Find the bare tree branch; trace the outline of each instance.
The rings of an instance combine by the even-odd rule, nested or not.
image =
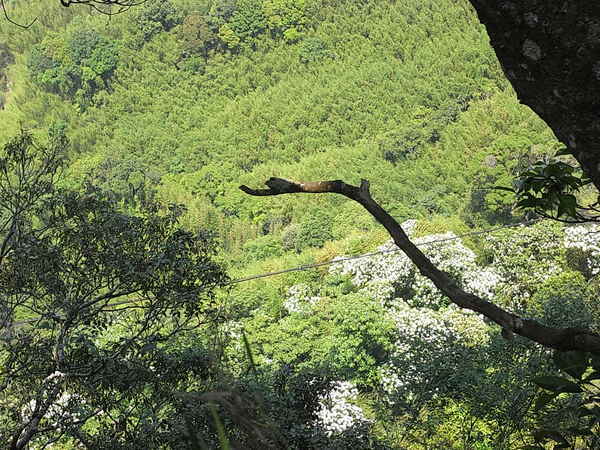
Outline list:
[[[147,2],[149,0],[59,0],[63,7],[68,7],[72,5],[86,5],[102,14],[110,16],[124,12],[132,7],[140,5]],[[111,7],[116,7],[116,11],[111,11]]]
[[[68,7],[72,5],[85,5],[102,14],[109,16],[111,16],[122,13],[133,7],[141,5],[149,0],[59,0],[63,7]],[[2,11],[5,19],[10,23],[24,29],[28,29],[39,19],[36,16],[29,24],[21,24],[12,19],[9,14],[5,4],[5,0],[0,0],[0,8]]]
[[[522,318],[498,306],[462,289],[444,272],[438,269],[422,251],[412,243],[397,221],[392,217],[376,202],[371,198],[368,181],[362,180],[360,187],[350,185],[340,180],[313,182],[296,182],[278,178],[271,178],[265,183],[269,189],[253,189],[246,186],[240,186],[241,190],[250,195],[257,196],[264,196],[294,193],[335,193],[340,194],[361,204],[378,222],[384,226],[396,244],[410,259],[424,276],[428,278],[454,303],[460,307],[480,313],[503,328],[503,336],[510,338],[514,333],[525,337],[546,347],[562,351],[578,350],[600,353],[600,335],[583,328],[558,328],[546,326],[536,321]]]
[[[29,28],[36,22],[38,18],[37,17],[32,20],[29,24],[21,24],[13,20],[12,20],[7,11],[4,0],[0,0],[0,8],[2,9],[5,19],[12,24],[24,29],[28,29]]]

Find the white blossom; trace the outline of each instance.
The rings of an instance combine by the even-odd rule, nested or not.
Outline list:
[[[500,280],[495,289],[496,293],[502,296],[504,300],[510,302],[509,307],[520,309],[540,285],[549,278],[562,272],[563,268],[565,248],[563,244],[564,236],[562,227],[554,223],[542,222],[532,226],[520,226],[495,234],[487,234],[485,240],[486,250],[492,259],[490,267],[499,275]]]
[[[405,304],[390,312],[398,328],[398,339],[388,362],[381,367],[380,372],[384,391],[389,395],[400,394],[411,397],[413,389],[419,385],[428,384],[433,373],[428,370],[436,360],[448,360],[456,346],[466,342],[464,338],[441,313],[425,308],[412,308]]]
[[[427,306],[438,308],[447,304],[444,297],[428,278],[422,275],[406,255],[398,249],[393,241],[389,241],[377,249],[382,253],[367,258],[340,260],[329,270],[351,275],[353,284],[361,287],[361,292],[379,300],[385,305],[392,297],[397,296],[415,306]],[[493,298],[496,286],[502,279],[493,267],[482,269],[476,262],[476,254],[463,244],[452,232],[447,233],[424,236],[413,240],[440,270],[445,271],[460,284],[471,291],[487,299]]]
[[[298,313],[302,312],[306,312],[316,303],[320,300],[320,297],[312,295],[312,289],[307,283],[301,283],[288,288],[288,296],[282,306],[290,313],[294,312]]]
[[[354,427],[370,422],[365,416],[362,409],[350,401],[357,399],[358,391],[352,383],[344,381],[335,382],[333,388],[319,399],[319,407],[316,413],[317,417],[316,427],[322,430],[329,437],[342,433]]]
[[[73,422],[77,420],[81,417],[77,412],[73,411],[73,405],[83,406],[86,402],[77,395],[62,391],[57,398],[42,398],[42,402],[50,401],[50,404],[43,416],[47,419],[60,428],[60,424]],[[50,395],[54,395],[52,392],[66,375],[65,373],[59,371],[55,371],[43,380],[44,388],[44,396]],[[37,401],[33,399],[26,404],[21,411],[22,420],[27,420],[36,410]]]
[[[600,273],[600,226],[596,224],[586,224],[567,227],[565,229],[565,235],[564,244],[566,248],[576,249],[582,252],[584,258],[585,268],[592,276]]]

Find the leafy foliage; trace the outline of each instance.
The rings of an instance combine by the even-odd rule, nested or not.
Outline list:
[[[598,447],[598,441],[600,422],[600,366],[598,355],[581,352],[554,353],[555,365],[568,377],[548,375],[535,378],[534,382],[544,390],[538,395],[535,406],[536,411],[545,411],[538,430],[534,434],[536,442],[540,444],[550,444],[554,449],[579,447],[590,448]]]
[[[32,48],[28,62],[28,66],[33,80],[45,89],[49,91],[77,101],[82,105],[89,103],[96,92],[109,87],[109,82],[116,68],[118,59],[118,44],[104,37],[94,30],[90,29],[76,29],[66,36],[56,34],[49,34],[43,41]]]
[[[388,239],[356,205],[336,197],[260,200],[239,193],[238,184],[258,185],[273,174],[301,179],[371,179],[375,197],[399,219],[417,219],[413,236],[456,281],[487,298],[549,323],[589,324],[598,330],[596,271],[600,266],[595,228],[539,224],[459,241],[454,236],[478,227],[520,221],[527,212],[514,208],[514,192],[492,188],[510,185],[514,176],[532,166],[519,195],[535,198],[541,213],[571,221],[568,194],[577,198],[576,213],[588,218],[596,200],[580,173],[566,168],[568,159],[547,159],[558,146],[547,126],[515,98],[498,65],[485,33],[466,1],[371,2],[292,0],[150,1],[108,20],[83,9],[11,2],[13,16],[24,23],[31,14],[40,14],[39,26],[20,34],[3,26],[0,37],[10,55],[0,141],[5,142],[23,126],[54,133],[43,159],[68,136],[71,143],[58,186],[47,191],[35,176],[25,185],[36,207],[18,224],[24,238],[50,224],[45,240],[31,240],[26,253],[6,261],[4,280],[15,290],[16,272],[35,288],[35,297],[20,293],[10,320],[27,320],[34,314],[27,305],[48,316],[19,329],[24,339],[6,343],[33,372],[20,367],[18,380],[1,400],[6,406],[6,428],[36,413],[32,397],[50,399],[54,388],[60,393],[42,422],[69,424],[101,409],[83,424],[48,431],[50,439],[63,433],[56,445],[77,446],[85,440],[94,448],[200,447],[285,448],[515,448],[534,441],[529,433],[546,415],[528,411],[536,389],[529,380],[545,373],[557,377],[544,352],[518,340],[506,342],[490,324],[448,307],[447,301],[398,254],[349,262],[347,275],[326,270],[296,271],[234,285],[227,295],[213,296],[212,288],[226,280],[214,263],[214,241],[202,230],[208,228],[219,234],[219,260],[226,261],[233,279],[374,251]],[[51,352],[70,311],[78,311],[89,296],[108,294],[107,281],[142,290],[79,311],[91,325],[68,328],[65,355],[69,370],[58,370]],[[570,422],[557,414],[546,422],[563,431]],[[187,205],[185,209],[157,207],[157,201]],[[443,237],[454,240],[428,247],[426,241]],[[150,327],[137,336],[146,317]],[[14,237],[9,220],[3,232]],[[84,281],[100,287],[84,291]]]
[[[163,31],[169,31],[182,20],[180,12],[170,0],[156,2],[145,2],[136,14],[135,21],[137,25],[136,36],[141,42],[140,43],[146,42],[156,35]]]
[[[575,272],[564,272],[548,279],[538,286],[538,290],[531,299],[528,307],[535,317],[539,317],[543,322],[551,326],[590,327],[593,321],[592,307],[593,303],[593,294],[581,273]]]
[[[177,227],[181,209],[173,206],[162,212],[156,204],[149,204],[138,217],[119,213],[114,204],[97,190],[78,193],[55,189],[55,176],[63,161],[64,140],[55,138],[49,147],[37,147],[28,135],[23,135],[6,145],[1,163],[0,194],[3,220],[0,282],[2,286],[2,320],[6,327],[0,342],[1,365],[0,382],[3,387],[0,435],[15,448],[23,448],[31,441],[42,443],[74,438],[115,448],[142,442],[164,445],[171,438],[151,424],[160,419],[175,434],[177,404],[172,402],[172,391],[185,385],[190,376],[207,377],[208,355],[198,347],[172,347],[174,336],[187,333],[194,324],[209,317],[214,290],[228,279],[213,259],[214,247],[208,235],[190,233]],[[144,419],[138,423],[127,420],[134,410],[136,416]],[[22,323],[17,320],[32,317]]]
[[[356,294],[350,294],[345,296],[319,299],[314,305],[310,313],[293,312],[277,324],[269,326],[255,335],[256,345],[261,348],[265,358],[272,359],[279,363],[290,364],[299,368],[308,367],[314,369],[326,367],[339,377],[349,378],[362,385],[373,385],[378,379],[376,368],[377,364],[384,359],[389,350],[393,333],[393,326],[390,320],[382,320],[382,311],[376,304]]]
[[[568,221],[583,222],[593,221],[596,211],[595,204],[587,207],[581,205],[575,195],[586,186],[592,182],[577,169],[571,165],[559,160],[549,161],[542,161],[538,162],[522,173],[516,183],[517,207],[531,209],[544,216]]]

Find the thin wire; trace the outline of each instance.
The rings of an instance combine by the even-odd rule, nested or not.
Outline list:
[[[303,271],[347,261],[403,251],[399,247],[394,249],[382,250],[363,254],[337,258],[328,261],[317,263],[303,265],[286,269],[258,274],[229,281],[225,286],[230,286],[240,283],[298,271]],[[417,244],[414,244],[418,247],[432,246],[433,245],[456,240],[467,237],[482,235],[493,233],[504,229],[530,225],[545,219],[534,219],[528,221],[504,225],[497,227],[484,230],[469,232],[447,238],[433,240]],[[38,317],[16,322],[12,322],[7,328],[12,328],[39,321],[45,317],[44,315]],[[113,307],[138,302],[137,298],[113,303],[106,306]]]
[[[346,261],[381,255],[383,254],[401,252],[399,247],[394,249],[382,250],[358,255],[336,258],[335,259],[319,263],[309,264],[287,269],[259,274],[233,280],[228,283],[233,284],[254,280],[296,271],[301,271],[324,266]],[[505,225],[490,229],[466,233],[447,238],[439,239],[418,244],[414,244],[418,247],[430,246],[434,244],[457,240],[466,237],[492,233],[507,228],[512,228],[520,226],[525,226],[544,219],[535,219],[528,221]]]

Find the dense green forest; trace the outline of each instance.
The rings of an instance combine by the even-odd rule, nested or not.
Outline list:
[[[146,449],[150,448],[435,449],[592,448],[599,443],[598,358],[580,354],[559,355],[519,337],[507,341],[490,321],[452,305],[391,243],[384,229],[356,204],[339,196],[250,197],[238,185],[260,186],[267,178],[370,180],[373,196],[395,217],[426,254],[463,287],[510,310],[552,326],[600,328],[598,226],[535,220],[514,207],[515,196],[505,189],[537,159],[550,159],[561,146],[541,119],[518,102],[470,5],[464,0],[151,0],[112,17],[85,6],[5,1],[11,21],[34,24],[26,29],[0,21],[0,187],[2,215],[0,269],[3,323],[18,321],[23,325],[0,338],[0,439],[9,448]],[[276,276],[253,277],[299,267]]]

